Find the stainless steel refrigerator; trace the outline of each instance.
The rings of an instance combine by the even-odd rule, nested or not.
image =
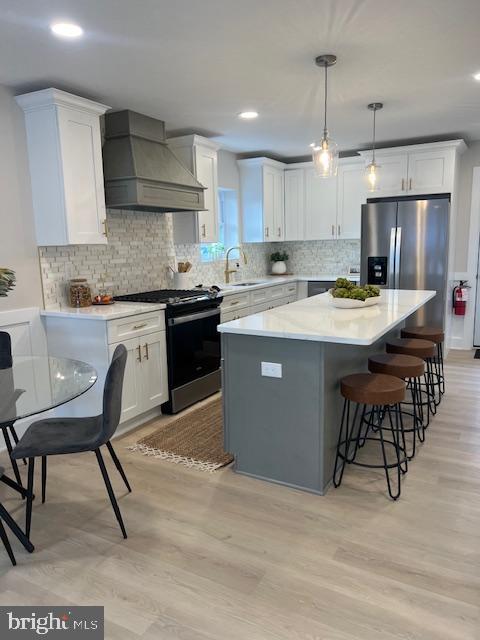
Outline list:
[[[408,319],[408,326],[427,324],[444,327],[445,315],[448,256],[448,236],[450,203],[448,195],[423,199],[411,197],[396,199],[379,199],[369,200],[362,208],[361,243],[361,284],[376,284],[383,288],[396,289],[416,289],[435,290],[438,294],[422,308]]]

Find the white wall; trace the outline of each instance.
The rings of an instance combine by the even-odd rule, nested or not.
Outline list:
[[[16,103],[10,90],[0,85],[0,255],[0,266],[12,268],[16,272],[17,284],[14,290],[5,298],[0,298],[0,312],[17,308],[42,306],[41,282],[37,248],[35,238],[24,121],[23,113]]]

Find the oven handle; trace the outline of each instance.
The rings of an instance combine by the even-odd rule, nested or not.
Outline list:
[[[193,321],[198,320],[216,315],[220,316],[220,310],[218,308],[204,312],[194,313],[186,316],[182,316],[174,318],[170,318],[168,321],[168,325],[171,326],[177,325]]]

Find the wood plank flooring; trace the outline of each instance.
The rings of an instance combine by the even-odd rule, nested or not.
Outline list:
[[[128,496],[110,460],[108,464],[130,538],[121,539],[93,453],[50,458],[47,502],[34,504],[32,538],[37,550],[30,556],[15,542],[18,566],[13,569],[0,548],[0,604],[104,604],[107,639],[157,640],[300,640],[480,640],[480,362],[469,352],[452,352],[447,363],[447,394],[404,481],[402,498],[397,504],[386,499],[383,474],[347,467],[343,485],[322,498],[240,476],[227,469],[209,475],[126,451],[124,447],[153,428],[149,425],[116,441],[116,447],[134,491]],[[24,505],[4,487],[0,488],[0,499],[22,523]]]

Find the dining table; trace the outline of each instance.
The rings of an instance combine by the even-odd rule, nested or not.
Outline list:
[[[3,433],[9,455],[18,439],[14,426],[17,421],[50,411],[75,399],[88,391],[97,382],[97,372],[92,366],[82,361],[47,355],[10,355],[0,359],[0,428]],[[30,551],[33,547],[20,529],[16,528],[14,533]],[[17,484],[22,487],[21,479],[16,461],[11,460]],[[25,497],[25,490],[21,493]],[[12,442],[10,436],[14,437]]]

